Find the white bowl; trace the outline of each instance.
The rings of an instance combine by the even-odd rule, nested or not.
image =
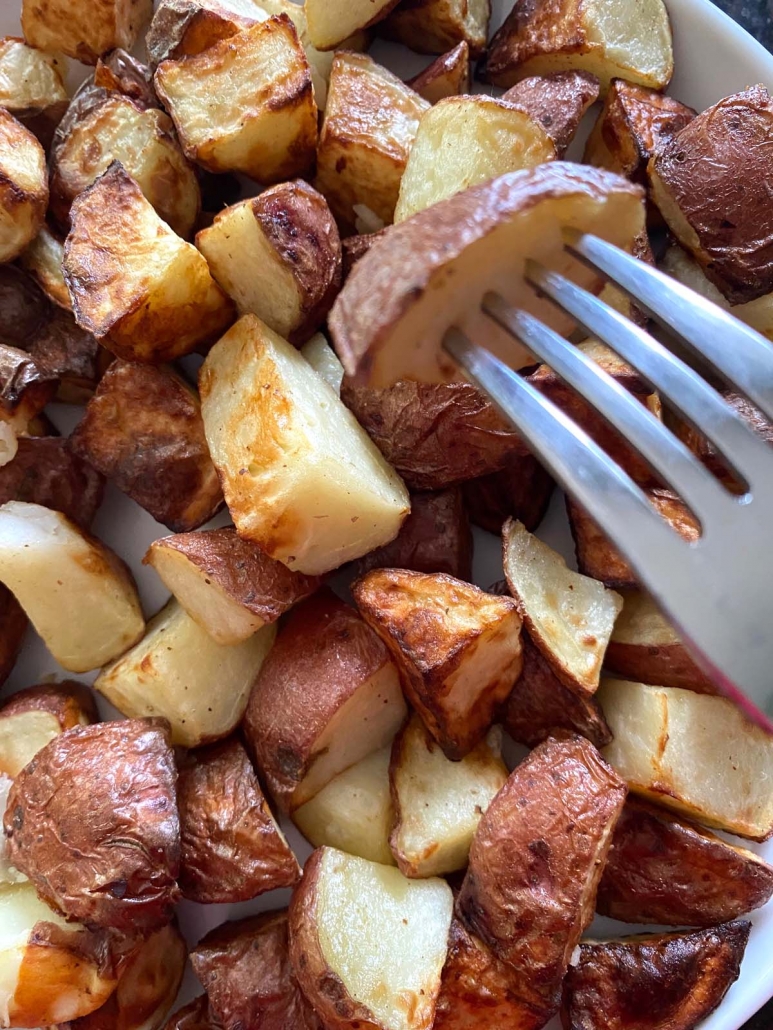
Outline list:
[[[666,0],[673,26],[675,50],[675,76],[668,92],[699,111],[726,95],[759,81],[773,89],[773,56],[708,0]],[[128,562],[137,580],[146,613],[156,611],[166,599],[165,590],[152,570],[142,566],[141,559],[150,543],[168,531],[111,486],[96,520],[94,532]],[[773,902],[752,916],[753,928],[740,976],[717,1011],[702,1026],[701,1030],[738,1030],[773,994]],[[180,922],[190,946],[221,922],[285,905],[290,892],[273,892],[243,905],[199,906],[184,902],[180,908]],[[4,694],[40,681],[48,675],[65,675],[31,633],[23,654],[5,688]],[[500,546],[496,538],[476,530],[475,581],[485,588],[502,578]],[[538,535],[563,552],[571,563],[575,559],[564,511],[563,499],[557,494]],[[373,49],[374,56],[402,76],[416,73],[428,60],[391,44],[378,42]],[[21,0],[0,0],[0,35],[21,35],[18,16]],[[62,433],[68,433],[79,418],[79,409],[53,405],[53,420]],[[613,937],[633,932],[633,927],[597,918],[591,932]],[[493,29],[498,27],[513,5],[513,0],[493,0]],[[202,991],[189,969],[178,1005]],[[291,825],[285,829],[301,860],[311,850]],[[773,841],[765,845],[747,845],[773,863]],[[69,79],[76,84],[86,71],[75,66]],[[103,717],[117,714],[107,705],[99,702]],[[227,516],[221,516],[213,524],[228,524]],[[547,1030],[561,1030],[556,1019]]]

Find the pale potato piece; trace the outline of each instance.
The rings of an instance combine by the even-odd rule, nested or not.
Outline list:
[[[396,863],[388,842],[394,819],[394,809],[390,791],[389,772],[391,746],[387,746],[369,755],[336,776],[312,798],[292,813],[293,822],[314,847],[326,845],[373,862],[389,865]]]
[[[399,223],[417,212],[473,186],[506,173],[536,166],[556,158],[555,145],[545,129],[524,110],[491,97],[480,95],[453,97],[440,101],[422,116],[401,182],[393,222]]]
[[[45,146],[50,142],[51,134],[67,108],[68,96],[64,80],[66,62],[61,58],[29,46],[23,40],[13,37],[0,38],[0,105],[28,126]]]
[[[399,0],[307,0],[304,4],[310,42],[320,51],[332,50],[356,33],[383,19]]]
[[[427,731],[420,718],[415,714],[394,742],[390,770],[390,781],[395,809],[395,825],[390,838],[390,846],[404,875],[415,878],[443,875],[465,868],[470,846],[480,820],[489,804],[507,780],[508,772],[501,758],[502,732],[499,727],[492,728],[484,739],[458,763],[449,761]]]
[[[597,696],[615,738],[602,753],[628,782],[630,789],[700,822],[754,840],[766,840],[773,832],[773,798],[768,786],[773,773],[773,739],[753,724],[727,699],[676,688],[666,688],[606,678]]]
[[[402,43],[419,53],[441,53],[461,42],[467,43],[472,58],[480,57],[485,49],[491,12],[491,0],[403,0],[378,28],[379,34]]]
[[[232,37],[241,31],[267,19],[270,14],[259,0],[160,0],[156,7],[146,38],[146,47],[150,63],[154,68],[167,58],[177,58],[199,54],[218,41]]]
[[[185,242],[162,220],[136,184],[119,163],[115,163],[74,201],[71,210],[72,228],[65,244],[63,269],[77,323],[98,338],[112,352],[128,361],[162,362],[185,354],[217,337],[233,321],[233,305],[212,278],[205,259],[192,245]]]
[[[182,147],[189,158],[212,172],[238,171],[262,183],[278,182],[304,173],[312,163],[317,139],[317,113],[309,65],[294,25],[285,14],[258,23],[228,39],[218,41],[198,55],[162,61],[153,77],[157,93],[174,120]]]
[[[252,685],[274,641],[276,628],[268,625],[242,643],[228,647],[219,645],[191,619],[175,599],[171,599],[148,623],[144,637],[127,653],[102,669],[93,686],[128,718],[163,716],[171,724],[172,744],[193,747],[223,737],[232,731],[243,715]]]
[[[527,8],[517,5],[491,41],[480,73],[483,80],[507,88],[526,76],[570,69],[587,71],[597,76],[604,93],[613,78],[617,77],[656,89],[667,87],[673,72],[673,55],[671,31],[667,9],[662,0],[585,0],[557,5],[547,0],[537,0]]]
[[[453,905],[452,889],[441,879],[409,881],[397,870],[325,847],[317,850],[306,863],[303,877],[290,905],[290,957],[301,988],[329,1030],[353,1030],[364,1026],[378,1030],[421,1030],[431,1026],[445,958]]]
[[[34,135],[6,110],[0,106],[0,262],[12,261],[22,252],[42,227],[49,196],[45,156],[43,149]]]
[[[344,373],[343,368],[335,353],[321,333],[316,333],[301,349],[301,353],[317,374],[333,389],[336,394],[340,395]]]
[[[44,224],[37,235],[20,255],[19,262],[22,268],[33,277],[46,296],[61,308],[72,311],[72,305],[63,272],[64,242]]]
[[[445,98],[471,92],[470,46],[464,41],[440,56],[421,72],[405,83],[421,95],[429,103],[434,104]]]
[[[0,838],[0,894],[7,884],[26,883],[28,878],[15,867],[10,861],[8,853],[8,843],[4,833]],[[9,794],[14,781],[6,773],[0,772],[0,822],[4,818]],[[3,974],[0,970],[0,992],[2,991]],[[0,1005],[2,1003],[2,994],[0,993]]]
[[[87,535],[62,514],[36,504],[10,501],[0,507],[0,579],[14,594],[55,659],[68,671],[84,672],[94,669],[121,654],[141,637],[145,625],[133,579],[123,562],[103,544]]]
[[[294,570],[317,576],[393,540],[410,508],[405,486],[331,388],[313,370],[298,351],[251,314],[243,317],[211,350],[199,374],[203,418],[210,452],[221,477],[226,501],[239,533]]]
[[[88,0],[22,0],[21,22],[26,42],[45,51],[61,52],[86,64],[95,64],[100,56],[117,47],[130,51],[152,13],[153,0],[103,0],[96,6]]]
[[[622,597],[599,582],[571,571],[561,556],[526,530],[522,523],[509,519],[503,528],[504,564],[507,581],[533,641],[548,661],[559,679],[569,688],[586,695],[592,694],[598,686],[603,657],[617,617],[623,605]]]
[[[72,681],[65,681],[60,684],[41,684],[15,692],[0,708],[0,775],[14,779],[42,748],[57,736],[75,726],[87,725],[98,718],[92,695],[82,684]]]

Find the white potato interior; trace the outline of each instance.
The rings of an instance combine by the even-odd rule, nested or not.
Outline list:
[[[49,712],[38,710],[31,710],[0,718],[0,771],[13,779],[43,747],[62,732],[58,719]]]
[[[615,642],[623,644],[642,644],[650,646],[663,646],[681,643],[681,639],[651,598],[647,594],[637,591],[632,591],[625,594],[623,608],[615,623],[611,638]]]
[[[23,41],[10,37],[0,40],[0,105],[12,112],[27,113],[37,110],[42,110],[56,103],[66,102],[68,98],[63,79],[65,61],[61,58],[26,45]]]
[[[344,374],[343,368],[337,356],[326,340],[322,333],[316,333],[300,350],[301,354],[322,379],[339,395]]]
[[[316,48],[323,51],[332,49],[359,30],[366,27],[395,5],[395,0],[306,0],[305,9],[310,40]]]
[[[21,883],[26,881],[27,877],[16,869],[10,862],[7,853],[7,842],[4,835],[0,833],[0,891],[7,884]],[[0,772],[0,823],[1,825],[7,805],[7,800],[13,781],[9,776],[4,773]],[[0,1017],[0,1026],[3,1021]]]
[[[53,235],[47,227],[45,225],[21,255],[19,260],[22,267],[35,278],[47,296],[60,306],[71,311],[72,305],[62,271],[63,251],[63,243]]]
[[[5,180],[14,184],[20,192],[32,194],[39,193],[47,180],[44,153],[35,137],[9,116],[0,119],[0,181]]]

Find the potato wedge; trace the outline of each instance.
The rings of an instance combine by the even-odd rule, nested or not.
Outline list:
[[[70,451],[68,440],[58,437],[19,437],[16,457],[0,469],[0,505],[12,500],[34,504],[60,512],[84,530],[89,529],[102,501],[104,486],[103,478],[91,466]]]
[[[282,625],[274,647],[253,687],[242,730],[264,781],[281,810],[292,811],[304,804],[340,773],[390,742],[407,715],[398,675],[383,643],[352,608],[324,588],[292,610]]]
[[[331,388],[311,368],[299,352],[253,315],[243,316],[210,352],[199,374],[203,418],[210,452],[220,475],[228,507],[239,534],[259,544],[266,553],[296,571],[318,576],[393,540],[410,508],[405,486]]]
[[[143,107],[147,108],[160,106],[152,84],[152,72],[149,66],[136,59],[124,49],[118,47],[100,57],[94,71],[93,82],[96,87],[115,91],[137,102]]]
[[[335,353],[322,333],[316,333],[300,349],[301,354],[319,376],[340,396],[342,380],[344,375],[343,368]]]
[[[240,314],[254,313],[274,331],[295,345],[303,344],[320,328],[340,288],[342,256],[338,230],[324,197],[301,180],[281,184],[221,211],[211,226],[197,233],[196,245],[206,258],[213,276],[235,303]]]
[[[84,726],[99,720],[93,697],[86,687],[74,681],[64,681],[60,683],[42,684],[26,688],[12,695],[0,708],[0,774],[14,779],[45,745],[73,726]]]
[[[527,10],[517,5],[491,40],[480,73],[484,81],[507,88],[525,77],[568,69],[586,71],[597,77],[604,93],[615,76],[656,90],[667,87],[673,73],[672,37],[667,9],[662,0],[617,0],[613,3],[599,3],[594,0],[585,0],[557,8],[547,0],[536,0]]]
[[[347,40],[356,33],[368,28],[376,22],[383,19],[399,0],[307,0],[304,5],[310,41],[320,51],[332,50]]]
[[[471,847],[469,865],[457,903],[458,912],[473,932],[522,977],[517,992],[521,1000],[549,1015],[558,1009],[561,982],[580,937],[592,918],[598,881],[626,795],[625,784],[603,760],[592,744],[578,736],[568,735],[560,739],[551,738],[537,747],[512,773],[481,819]],[[550,891],[550,905],[545,904],[545,890]]]
[[[293,822],[314,847],[328,846],[371,861],[386,865],[396,865],[389,843],[389,838],[394,822],[394,809],[390,791],[389,772],[391,744],[369,755],[336,776],[312,798],[292,812]]]
[[[87,535],[60,513],[36,504],[10,500],[0,507],[0,579],[14,594],[54,658],[68,671],[87,672],[121,654],[143,634],[144,622],[134,582],[124,563],[104,545]]]
[[[169,1018],[164,1026],[163,1030],[220,1030],[210,1014],[207,995],[203,993],[186,1005],[175,1011]]]
[[[234,737],[191,753],[180,765],[177,793],[181,834],[180,888],[185,899],[205,904],[247,901],[267,891],[295,885],[300,878],[300,867],[282,832],[273,817],[243,745]]]
[[[152,13],[153,0],[104,0],[96,10],[92,4],[67,0],[22,0],[21,23],[27,43],[46,51],[61,52],[86,64],[95,64],[100,56],[118,46],[130,51]]]
[[[275,622],[285,611],[314,592],[321,582],[318,578],[292,572],[283,564],[268,557],[254,544],[239,537],[233,527],[193,533],[184,533],[154,541],[143,562],[151,565],[188,614],[219,645],[234,645],[246,640],[264,625]]]
[[[144,637],[127,653],[102,669],[93,686],[127,717],[162,716],[171,724],[173,744],[192,747],[227,736],[235,727],[243,715],[252,684],[273,644],[275,628],[268,625],[240,644],[229,647],[220,646],[192,620],[173,598],[148,623]]]
[[[557,158],[555,145],[545,129],[524,109],[484,95],[452,97],[440,101],[422,115],[401,181],[394,217],[396,224],[429,207],[469,188],[509,172],[537,166]]]
[[[36,282],[47,298],[66,310],[71,310],[72,306],[68,290],[64,278],[62,267],[64,255],[64,243],[45,223],[37,235],[19,257],[19,264]]]
[[[5,109],[0,105],[0,262],[9,262],[18,257],[42,227],[48,203],[49,192],[44,151],[36,137]]]
[[[595,290],[594,276],[570,261],[562,246],[559,223],[595,233],[629,250],[645,226],[640,189],[600,170],[555,161],[526,172],[512,173],[473,188],[422,212],[384,235],[355,266],[333,306],[329,324],[337,354],[356,385],[383,388],[405,378],[426,382],[443,382],[460,378],[457,365],[442,352],[441,340],[448,326],[459,325],[471,338],[486,339],[488,348],[512,366],[534,361],[524,352],[520,359],[510,336],[495,330],[479,309],[484,292],[495,289],[514,306],[530,311],[559,332],[573,328],[545,299],[539,300],[522,278],[523,262],[529,256]]]
[[[616,826],[612,845],[599,887],[596,908],[600,913],[625,922],[658,924],[676,926],[711,926],[741,917],[765,904],[773,894],[773,868],[751,851],[737,846],[657,806],[630,797]]]
[[[62,58],[27,45],[22,39],[9,36],[0,39],[0,105],[25,125],[39,140],[45,148],[49,147],[55,127],[65,112],[68,102],[68,96],[64,80],[66,68]]]
[[[754,725],[726,698],[698,694],[688,690],[650,686],[628,681],[605,679],[597,697],[613,733],[614,741],[603,750],[606,758],[628,782],[632,791],[705,824],[754,840],[766,840],[773,832],[773,803],[765,781],[773,768],[773,739]]]
[[[504,566],[508,585],[532,639],[561,681],[570,689],[582,695],[592,695],[597,688],[605,650],[623,603],[622,597],[596,581],[569,570],[561,556],[528,532],[522,524],[510,519],[503,528]]]
[[[14,667],[23,643],[28,623],[23,610],[11,592],[0,583],[0,687],[6,681]]]
[[[595,76],[587,72],[572,70],[566,70],[522,79],[506,92],[502,99],[506,102],[522,107],[542,126],[553,141],[558,159],[562,159],[577,130],[586,111],[599,97],[599,83]]]
[[[433,61],[424,70],[405,83],[432,105],[447,97],[471,93],[470,47],[466,41],[462,41]]]
[[[156,5],[152,20],[146,36],[146,46],[149,59],[154,70],[163,60],[198,55],[220,40],[228,39],[260,22],[267,20],[269,13],[257,0],[161,0]]]
[[[563,1024],[577,1030],[625,1030],[634,1023],[638,1030],[653,1030],[666,1026],[675,1030],[693,1030],[718,1006],[738,976],[751,926],[748,922],[738,921],[690,933],[652,934],[603,943],[582,943],[578,963],[571,968],[565,984],[562,1011]]]
[[[499,727],[492,728],[483,740],[459,762],[449,761],[429,733],[418,715],[414,714],[394,741],[390,767],[390,783],[395,813],[395,823],[390,838],[390,845],[402,874],[415,879],[443,875],[465,868],[471,843],[480,820],[491,801],[507,780],[508,772],[501,757],[502,733]]]
[[[529,532],[534,532],[541,522],[548,508],[555,484],[551,476],[531,453],[511,457],[503,469],[466,482],[463,487],[464,500],[472,522],[486,531],[499,535],[506,520],[511,517],[521,522]]]
[[[289,916],[291,962],[303,992],[316,1009],[324,1025],[332,1030],[353,1030],[364,1025],[379,1030],[417,1030],[431,1026],[445,957],[453,904],[452,891],[442,879],[408,880],[396,869],[367,861],[330,848],[319,848],[306,863],[303,878],[292,899]]]
[[[313,184],[326,198],[341,227],[355,230],[358,208],[365,208],[383,224],[391,223],[398,198],[400,183],[422,116],[430,108],[427,102],[398,78],[367,55],[348,52],[335,54],[330,76],[328,98],[317,151],[317,173]],[[328,6],[332,0],[321,0]]]
[[[377,31],[381,35],[401,43],[420,53],[435,53],[440,54],[461,43],[466,43],[473,58],[479,58],[485,50],[491,13],[491,0],[403,0],[378,27]]]
[[[199,400],[195,391],[171,369],[116,360],[107,370],[85,412],[69,439],[69,448],[147,511],[154,518],[176,532],[188,532],[210,520],[224,503],[217,473],[208,453]]]
[[[483,739],[493,721],[499,704],[506,699],[522,668],[520,635],[521,623],[515,603],[510,599],[485,593],[477,587],[441,573],[429,574],[396,569],[375,569],[353,584],[352,595],[364,619],[382,638],[400,671],[406,695],[448,757],[459,761]]]

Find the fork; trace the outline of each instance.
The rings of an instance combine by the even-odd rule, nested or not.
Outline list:
[[[697,430],[710,440],[744,485],[741,495],[731,493],[665,425],[591,359],[529,313],[509,307],[499,295],[489,292],[481,302],[484,313],[546,363],[618,430],[661,478],[673,487],[701,524],[701,536],[693,542],[684,541],[656,512],[638,485],[576,424],[526,380],[454,327],[445,334],[443,348],[509,419],[566,492],[582,505],[627,559],[638,578],[676,627],[695,659],[721,691],[767,732],[773,734],[773,569],[769,548],[773,545],[773,451],[701,376],[645,331],[566,278],[532,261],[525,266],[526,281],[573,318],[588,334],[606,343]],[[566,228],[562,237],[568,252],[622,289],[637,305],[773,420],[773,347],[768,340],[724,310],[664,274],[597,237]]]

